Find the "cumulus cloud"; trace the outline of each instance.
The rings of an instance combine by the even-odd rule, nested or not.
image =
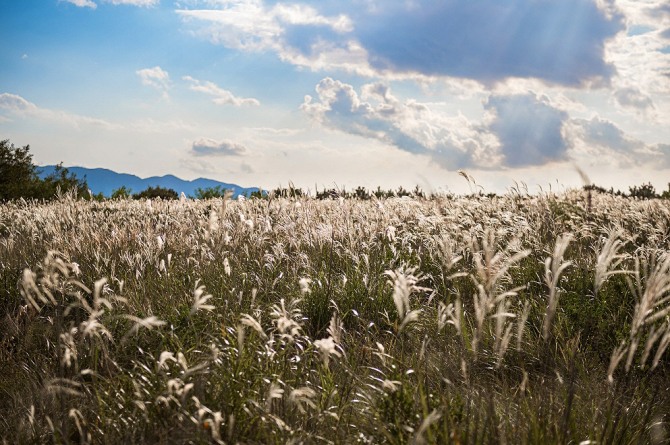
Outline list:
[[[136,71],[136,73],[140,78],[143,85],[150,86],[162,92],[163,96],[167,97],[168,93],[167,92],[170,88],[170,81],[168,72],[163,70],[159,65],[152,68],[147,68]]]
[[[233,2],[204,2],[220,6],[214,9],[182,9],[177,11],[184,19],[196,24],[196,31],[208,36],[213,42],[241,50],[274,51],[285,61],[318,69],[338,67],[369,75],[441,76],[467,78],[490,84],[508,78],[535,78],[553,83],[576,86],[595,81],[608,82],[616,70],[604,60],[604,44],[624,28],[622,17],[614,11],[607,11],[591,0],[563,0],[559,2],[528,0],[480,0],[475,2],[463,0],[391,2],[375,7],[368,1],[368,8],[357,1],[325,2],[318,7],[329,9],[329,14],[322,14],[315,7],[296,3],[277,3],[273,7],[260,0],[241,0]]]
[[[484,167],[494,165],[496,161],[496,153],[491,148],[495,142],[479,127],[471,123],[463,116],[445,116],[435,113],[427,106],[412,100],[402,102],[393,96],[387,86],[380,84],[364,85],[360,97],[352,86],[326,77],[317,86],[318,101],[307,95],[301,109],[319,123],[327,127],[352,134],[375,139],[410,153],[428,156],[435,162],[446,168],[455,169],[476,165]]]
[[[572,123],[577,132],[572,135],[578,137],[587,144],[605,149],[614,151],[624,155],[629,155],[642,150],[646,146],[642,142],[626,136],[623,130],[622,130],[611,121],[595,116],[590,119],[573,119]]]
[[[79,7],[88,7],[93,9],[97,8],[97,4],[90,0],[63,0],[65,1]]]
[[[493,118],[488,122],[487,129],[494,134],[500,142],[500,150],[504,157],[504,162],[507,166],[514,167],[541,165],[554,161],[562,161],[567,159],[568,146],[563,137],[562,130],[564,122],[568,119],[568,114],[552,106],[546,97],[538,97],[533,93],[518,95],[494,95],[490,96],[484,107],[493,114]]]
[[[261,104],[256,98],[243,98],[237,97],[231,92],[220,87],[212,82],[195,79],[189,76],[185,76],[183,79],[190,83],[190,90],[207,94],[213,97],[212,102],[218,105],[223,105],[244,106],[244,105],[257,106]]]
[[[637,167],[642,166],[653,169],[662,169],[670,167],[670,144],[650,144],[629,135],[613,122],[609,120],[596,115],[588,119],[570,119],[565,126],[565,138],[571,147],[571,152],[577,157],[584,158],[584,155],[596,164],[613,164],[622,167]]]
[[[613,122],[595,115],[590,119],[571,119],[567,125],[566,138],[576,149],[585,152],[590,152],[591,157],[604,161],[608,161],[626,167],[644,166],[649,168],[658,169],[670,167],[670,144],[648,144],[627,134]]]
[[[219,141],[207,138],[202,138],[193,142],[191,148],[191,153],[196,156],[243,156],[247,154],[248,150],[244,146],[227,140]]]
[[[551,163],[605,157],[616,164],[670,166],[670,152],[667,145],[646,143],[628,135],[611,121],[596,117],[589,120],[571,118],[569,114],[545,96],[530,92],[519,94],[491,94],[483,104],[486,116],[479,122],[473,122],[461,115],[449,116],[432,109],[430,105],[410,100],[402,101],[395,97],[388,86],[380,83],[373,83],[362,86],[359,94],[353,86],[330,78],[324,78],[316,87],[317,97],[306,96],[301,109],[314,120],[325,127],[346,133],[376,140],[409,153],[427,157],[445,169],[474,168],[487,169],[541,166]]]
[[[617,7],[625,14],[629,32],[618,34],[607,46],[607,59],[617,66],[617,87],[634,87],[640,90],[643,94],[653,99],[661,109],[659,96],[670,94],[670,84],[667,77],[670,72],[670,56],[667,52],[668,42],[668,35],[665,31],[668,26],[670,15],[670,8],[667,1],[661,0],[653,0],[642,2],[635,0],[617,0]],[[646,106],[647,102],[641,97],[631,99],[635,102],[628,105],[619,104],[640,111],[650,111],[650,106],[642,109],[638,105]],[[627,101],[625,95],[622,100]]]

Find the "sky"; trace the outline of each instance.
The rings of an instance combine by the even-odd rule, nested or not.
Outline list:
[[[188,180],[200,177],[267,189],[292,184],[306,189],[419,186],[425,190],[463,193],[473,189],[497,193],[520,188],[532,192],[581,187],[584,173],[593,184],[627,191],[629,186],[651,182],[660,193],[670,182],[670,4],[665,0],[333,0],[306,1],[227,0],[0,0],[0,137],[18,146],[30,145],[34,163],[106,168],[143,177],[172,174]]]

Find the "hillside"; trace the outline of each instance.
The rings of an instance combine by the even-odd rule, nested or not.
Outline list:
[[[189,196],[193,196],[198,188],[204,188],[220,186],[225,189],[233,190],[233,197],[240,195],[247,195],[260,189],[256,187],[247,188],[234,184],[226,183],[210,179],[200,178],[190,181],[179,178],[173,175],[157,176],[146,178],[141,178],[135,175],[116,172],[108,169],[99,168],[67,167],[70,172],[80,179],[85,179],[90,190],[96,194],[100,192],[109,197],[114,190],[124,186],[131,189],[133,193],[139,192],[149,187],[159,186],[173,189],[179,193],[183,193]],[[55,171],[55,165],[38,166],[38,174],[42,179]]]

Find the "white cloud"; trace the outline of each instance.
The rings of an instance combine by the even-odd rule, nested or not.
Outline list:
[[[246,51],[269,51],[277,53],[282,60],[295,65],[307,67],[314,70],[336,68],[367,75],[374,74],[367,61],[367,51],[350,35],[354,30],[353,21],[344,13],[331,16],[321,15],[313,6],[297,3],[278,3],[271,7],[267,5],[261,0],[239,0],[237,1],[204,1],[207,6],[218,6],[218,9],[180,9],[176,11],[186,23],[193,25],[194,33],[226,47]]]
[[[130,5],[142,7],[150,7],[159,5],[160,0],[102,0],[106,3],[110,3],[114,5]],[[79,7],[88,7],[93,9],[97,8],[97,4],[91,0],[58,0],[61,1],[65,1],[69,3],[73,4]]]
[[[8,93],[2,93],[0,96],[0,108],[9,111],[13,113],[22,114],[29,114],[38,112],[38,107],[34,104],[28,101],[21,96]]]
[[[185,76],[183,79],[190,83],[190,90],[207,94],[213,97],[212,102],[218,105],[225,105],[244,106],[244,105],[257,106],[261,104],[257,99],[251,98],[241,98],[236,96],[231,92],[220,87],[212,82],[195,79],[189,76]]]
[[[246,155],[248,151],[247,148],[242,145],[227,140],[219,141],[207,138],[200,138],[192,143],[191,148],[191,153],[196,156],[242,156]]]
[[[668,42],[664,36],[664,32],[670,24],[670,8],[665,0],[617,0],[617,6],[626,16],[627,32],[618,34],[606,47],[606,57],[617,67],[617,74],[613,82],[618,91],[616,99],[620,105],[633,109],[650,111],[651,107],[651,97],[656,105],[670,99],[670,83],[667,78],[670,73],[670,56],[667,52]],[[666,122],[670,121],[670,116],[657,116]]]
[[[670,144],[649,144],[628,135],[614,123],[597,115],[589,119],[571,119],[566,126],[566,137],[577,152],[576,156],[587,152],[591,158],[600,160],[621,167],[636,167],[643,166],[648,168],[659,169],[670,167]]]
[[[371,84],[363,86],[361,96],[358,95],[352,86],[326,77],[317,86],[318,102],[308,95],[300,108],[322,125],[344,132],[377,140],[413,154],[425,155],[441,166],[450,169],[464,168],[475,165],[486,168],[496,164],[500,161],[496,146],[496,141],[480,127],[471,123],[462,115],[446,116],[433,112],[427,105],[411,100],[402,102],[393,96],[387,86],[380,84]]]
[[[320,15],[315,8],[302,4],[296,4],[278,3],[269,11],[270,15],[276,17],[277,20],[288,25],[303,25],[326,26],[339,33],[349,32],[353,31],[353,24],[350,18],[343,14],[333,17],[327,17]]]
[[[60,1],[65,1],[79,7],[88,7],[93,9],[97,8],[97,4],[90,0],[62,0]]]
[[[164,97],[168,96],[167,92],[170,88],[170,83],[169,74],[158,66],[151,68],[147,68],[136,71],[136,73],[140,78],[143,85],[150,86],[161,91]]]
[[[614,96],[618,104],[624,107],[636,109],[644,112],[644,111],[655,108],[652,100],[648,95],[644,94],[636,87],[624,87],[626,88],[621,88],[614,91]]]
[[[437,111],[429,105],[411,100],[401,101],[394,97],[387,86],[379,83],[363,85],[360,94],[350,85],[326,77],[316,86],[318,98],[306,97],[301,109],[323,126],[346,133],[377,140],[411,154],[426,156],[439,165],[449,170],[464,168],[495,169],[533,167],[557,162],[607,160],[610,164],[622,166],[656,164],[657,168],[670,165],[670,151],[667,144],[649,144],[628,135],[611,121],[596,117],[589,120],[572,118],[561,106],[544,95],[528,92],[521,94],[491,94],[483,104],[485,115],[479,122],[470,120],[461,115],[451,115]]]
[[[159,5],[160,0],[105,0],[105,2],[110,3],[114,5],[130,5],[142,7],[150,7]],[[88,0],[83,0],[86,1]]]
[[[279,49],[281,44],[280,39],[289,26],[307,26],[328,28],[337,33],[349,32],[353,30],[353,23],[344,13],[334,17],[327,17],[319,14],[314,7],[302,4],[292,3],[279,3],[271,7],[267,7],[262,0],[237,0],[235,1],[217,1],[204,3],[218,5],[219,9],[179,9],[175,11],[186,20],[199,20],[212,25],[203,30],[214,42],[223,44],[229,47],[247,50]]]

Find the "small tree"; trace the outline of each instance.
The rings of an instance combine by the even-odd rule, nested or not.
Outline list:
[[[2,140],[0,144],[0,200],[6,200],[22,198],[29,199],[52,199],[57,196],[59,192],[64,193],[74,189],[79,197],[88,197],[88,187],[86,181],[78,179],[59,163],[53,172],[42,180],[38,177],[35,166],[32,162],[32,156],[29,152],[29,145],[17,148],[7,140]]]
[[[259,190],[253,191],[249,196],[250,198],[255,199],[263,199],[268,197],[268,193],[260,189]]]
[[[86,181],[79,179],[60,163],[55,166],[55,170],[48,176],[42,180],[38,188],[37,198],[50,199],[56,196],[59,192],[63,193],[75,190],[78,197],[84,197],[88,196],[88,186]]]
[[[226,189],[219,185],[213,187],[201,188],[197,188],[195,192],[195,198],[203,200],[215,198],[226,198],[231,197],[233,193],[232,190]]]
[[[175,190],[158,186],[154,187],[149,187],[143,191],[139,193],[133,195],[133,198],[138,199],[149,199],[160,198],[166,200],[175,200],[179,198],[178,194]]]
[[[630,194],[629,195],[630,197],[644,199],[650,199],[658,197],[654,187],[651,183],[643,184],[639,187],[637,186],[629,187]]]
[[[122,186],[112,191],[111,197],[113,199],[129,199],[131,196],[131,189],[125,186]]]
[[[33,198],[39,181],[35,171],[35,167],[32,162],[32,156],[29,152],[29,145],[17,148],[7,140],[0,141],[0,200],[16,199],[22,197]]]
[[[370,198],[370,194],[366,188],[361,186],[358,186],[354,191],[354,195],[357,199],[364,200],[369,200]]]
[[[668,190],[662,192],[662,193],[660,197],[663,199],[670,199],[670,183],[668,183]]]

